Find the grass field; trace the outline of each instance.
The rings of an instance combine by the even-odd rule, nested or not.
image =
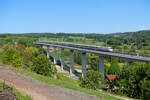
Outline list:
[[[13,88],[12,91],[16,94],[17,98],[17,100],[33,100],[31,97],[27,96],[24,95],[17,90]],[[3,88],[4,83],[0,82],[0,91],[4,89]],[[7,86],[6,83],[5,85]],[[9,89],[8,88],[8,90],[9,90]]]

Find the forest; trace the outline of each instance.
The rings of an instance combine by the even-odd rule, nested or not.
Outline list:
[[[122,52],[126,52],[143,54],[150,55],[150,30],[144,30],[142,31],[133,32],[117,33],[106,34],[92,33],[30,33],[14,34],[10,33],[0,34],[0,59],[2,63],[7,65],[11,65],[16,68],[21,67],[29,71],[31,71],[41,75],[59,79],[60,78],[54,64],[45,56],[46,50],[41,47],[34,44],[37,41],[52,41],[72,43],[89,45],[106,46],[111,47],[115,50]],[[130,62],[116,58],[106,56],[104,61],[105,71],[104,75],[98,71],[98,56],[88,53],[86,59],[87,57],[87,72],[85,73],[85,77],[79,76],[78,85],[81,87],[96,90],[102,89],[104,91],[119,95],[127,96],[133,98],[145,100],[149,100],[150,96],[150,63],[146,62]],[[75,66],[80,66],[75,69],[81,69],[81,52],[76,51],[74,52]],[[116,78],[110,80],[106,78],[103,82],[101,78],[107,75],[116,75]],[[65,60],[69,66],[69,62],[66,61],[69,60],[69,50],[65,50]],[[58,47],[58,59],[60,59],[60,50]],[[52,58],[55,55],[51,54]]]

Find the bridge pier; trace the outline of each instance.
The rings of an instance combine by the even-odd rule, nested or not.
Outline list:
[[[70,73],[74,73],[74,50],[70,50]]]
[[[86,72],[86,52],[82,52],[82,78],[84,76],[84,72]]]
[[[57,64],[57,51],[55,46],[54,49],[54,64]]]
[[[47,57],[50,58],[50,49],[49,48],[51,47],[47,46]]]
[[[64,48],[61,48],[61,68],[63,71],[64,66],[65,68],[64,56]]]
[[[99,56],[99,73],[100,71],[103,75],[104,73],[104,57],[103,56]],[[105,76],[104,77],[102,80],[104,80]]]

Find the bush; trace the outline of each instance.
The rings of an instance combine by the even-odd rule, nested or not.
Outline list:
[[[148,98],[149,98],[150,92],[150,68],[149,64],[139,63],[133,63],[135,64],[131,64],[133,65],[129,67],[130,66],[124,66],[119,76],[118,77],[118,78],[113,84],[118,87],[114,92],[116,92],[116,93],[124,95],[124,94],[130,97],[135,98],[143,98],[145,99],[143,100],[147,100],[144,98]]]
[[[33,61],[33,67],[30,69],[32,70],[39,74],[52,77],[57,73],[57,71],[55,67],[49,60],[45,55],[41,54],[40,55],[36,57]]]
[[[85,88],[94,89],[94,90],[98,88],[99,88],[100,83],[103,76],[103,74],[97,71],[89,70],[91,71],[86,71],[88,72],[84,73],[84,77],[79,76],[81,77],[79,77],[80,86]]]
[[[149,100],[150,98],[150,80],[145,80],[141,82],[141,99],[144,100]]]
[[[2,55],[2,62],[5,64],[10,64],[15,67],[20,67],[22,63],[22,58],[21,60],[20,53],[19,52],[13,49],[9,49],[5,51],[4,51]]]
[[[12,63],[11,61],[12,65],[12,66],[16,67],[20,67],[22,64],[22,60],[20,56],[19,52],[15,52],[17,53],[14,53]]]
[[[37,48],[33,47],[29,47],[25,48],[25,49],[23,53],[23,64],[25,67],[31,69],[29,68],[33,67],[33,62],[35,58],[39,55],[39,52]]]
[[[90,68],[93,70],[98,71],[98,67],[99,63],[98,65],[99,60],[98,62],[98,56],[93,55],[90,57],[89,64]]]
[[[111,63],[110,67],[108,71],[108,74],[112,74],[117,75],[120,73],[120,67],[117,60],[113,60]]]
[[[77,51],[74,52],[74,57],[75,63],[79,64],[80,66],[81,64],[82,59],[81,61],[82,56],[81,52]]]

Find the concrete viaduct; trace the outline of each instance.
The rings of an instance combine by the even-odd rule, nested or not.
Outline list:
[[[86,53],[93,53],[99,56],[99,64],[98,69],[99,67],[99,72],[103,73],[104,75],[104,56],[108,56],[117,57],[123,59],[127,59],[129,61],[139,61],[148,62],[150,61],[150,57],[148,57],[137,55],[124,54],[120,53],[109,52],[97,50],[97,46],[82,45],[76,44],[67,43],[55,42],[37,42],[34,44],[45,46],[47,46],[47,57],[50,58],[50,46],[53,47],[54,47],[54,64],[58,63],[57,62],[57,52],[56,47],[60,47],[61,49],[61,65],[62,71],[65,65],[64,58],[64,48],[70,50],[70,73],[74,73],[74,50],[77,50],[82,52],[82,73],[86,72]]]

